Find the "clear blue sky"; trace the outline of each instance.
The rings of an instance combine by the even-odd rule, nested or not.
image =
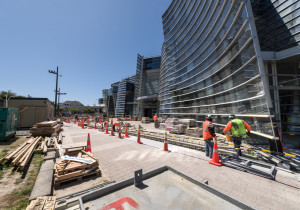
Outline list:
[[[70,100],[77,100],[86,105],[96,104],[96,98],[102,97],[102,89],[109,88],[110,84],[135,73],[137,52],[147,57],[160,55],[163,37],[161,16],[170,4],[172,0],[53,0],[49,1],[43,0],[0,0],[0,90],[11,90],[19,95],[38,97],[46,97],[54,101],[55,75],[47,73],[49,69],[56,70],[57,64],[62,75],[59,79],[59,88],[68,95],[61,96],[61,101]]]

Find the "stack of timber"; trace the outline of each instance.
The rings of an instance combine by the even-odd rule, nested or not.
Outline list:
[[[43,197],[39,197],[35,200],[31,201],[30,205],[27,206],[26,210],[54,210],[55,208],[56,197],[54,196],[45,196]]]
[[[34,137],[36,138],[31,138],[27,141],[8,154],[1,159],[0,162],[11,160],[12,161],[11,163],[15,166],[19,166],[22,171],[28,163],[31,157],[35,150],[35,149],[40,141],[41,141],[42,137]]]
[[[85,177],[93,175],[100,176],[101,172],[99,168],[99,163],[98,159],[94,158],[93,154],[89,152],[85,152],[84,150],[80,150],[76,156],[61,156],[60,158],[56,159],[55,169],[54,180],[54,184],[55,188],[58,188],[63,183],[73,180],[81,181],[83,177]]]
[[[38,123],[33,126],[30,130],[30,131],[33,136],[39,136],[37,135],[44,136],[50,136],[54,133],[56,133],[60,130],[61,126],[61,125],[56,122],[58,121],[46,121],[44,122]]]

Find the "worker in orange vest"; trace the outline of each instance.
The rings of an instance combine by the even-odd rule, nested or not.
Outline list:
[[[213,137],[215,137],[214,125],[212,121],[212,115],[206,115],[206,120],[203,124],[203,136],[205,143],[205,152],[208,157],[212,158],[213,152]]]
[[[241,150],[240,148],[242,139],[244,139],[248,136],[246,135],[250,136],[251,126],[244,121],[236,118],[234,114],[230,114],[229,117],[229,121],[227,125],[223,131],[223,135],[224,134],[230,130],[232,135],[233,139],[234,146],[237,154],[237,156],[242,156]]]
[[[158,118],[156,113],[153,118],[154,122],[155,129],[156,128],[158,128],[159,127],[158,122]]]

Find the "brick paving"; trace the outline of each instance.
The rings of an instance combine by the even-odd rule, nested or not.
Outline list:
[[[197,180],[201,181],[208,180],[208,184],[212,187],[253,207],[259,209],[298,209],[300,202],[298,198],[300,195],[300,182],[297,181],[295,174],[291,174],[286,172],[278,171],[275,181],[226,167],[219,167],[208,164],[208,159],[203,152],[180,147],[173,145],[169,145],[169,149],[173,152],[168,153],[161,150],[163,143],[141,138],[144,144],[140,145],[136,143],[136,137],[132,137],[128,139],[120,139],[116,136],[110,136],[96,130],[88,129],[82,129],[75,125],[71,124],[64,125],[64,134],[65,136],[63,144],[86,142],[88,132],[91,136],[91,141],[92,151],[99,160],[100,166],[103,173],[111,180],[119,181],[133,177],[134,171],[142,168],[144,172],[149,171],[167,165]]]

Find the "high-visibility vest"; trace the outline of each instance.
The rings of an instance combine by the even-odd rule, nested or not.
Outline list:
[[[153,118],[154,122],[156,120],[158,120],[158,118],[159,117],[155,116]]]
[[[246,132],[246,130],[245,125],[243,120],[237,119],[232,119],[231,122],[232,126],[231,127],[231,133],[233,136],[234,137],[246,138],[247,137]]]
[[[208,139],[213,138],[213,137],[210,133],[208,128],[211,123],[212,125],[212,122],[207,120],[203,123],[203,137],[205,140]]]

